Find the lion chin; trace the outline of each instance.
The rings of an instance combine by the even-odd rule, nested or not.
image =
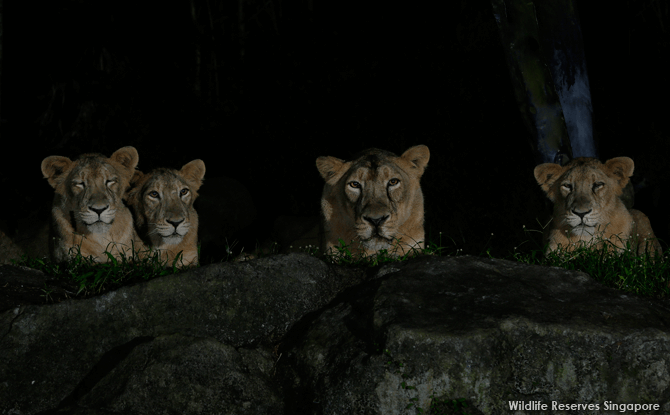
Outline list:
[[[162,241],[164,245],[178,245],[183,240],[183,236],[175,233],[176,234],[169,235],[171,236],[162,237]]]
[[[593,237],[596,233],[596,227],[594,226],[590,226],[583,224],[575,226],[574,226],[571,231],[571,235],[582,238],[589,238]]]
[[[362,241],[365,248],[372,251],[378,251],[384,249],[388,250],[392,248],[392,239],[388,239],[380,235],[375,235],[371,237]]]
[[[96,234],[106,234],[110,232],[111,226],[113,224],[109,223],[109,224],[102,221],[98,221],[93,223],[86,226],[89,231],[90,232]]]

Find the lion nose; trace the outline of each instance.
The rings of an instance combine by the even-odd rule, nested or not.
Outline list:
[[[364,217],[364,219],[372,224],[376,227],[378,227],[390,216],[386,215],[388,216],[384,216],[376,218],[368,217]]]
[[[185,219],[178,220],[180,221],[172,221],[168,219],[166,219],[166,222],[170,223],[175,229],[177,228],[179,224],[181,224],[184,220]]]
[[[573,209],[572,211],[575,215],[579,216],[583,221],[584,216],[592,211],[592,209],[588,210],[589,211],[580,212],[576,210]]]
[[[91,206],[89,206],[89,210],[94,211],[99,217],[107,208],[108,210],[109,205],[106,206],[102,208],[95,208]]]

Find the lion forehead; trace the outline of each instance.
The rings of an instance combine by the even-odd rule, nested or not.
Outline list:
[[[82,180],[86,185],[87,191],[80,194],[78,198],[84,198],[101,193],[98,185],[105,185],[108,179],[118,180],[118,185],[113,192],[118,195],[122,192],[127,184],[125,176],[113,165],[109,163],[103,158],[89,158],[75,160],[74,164],[67,175],[66,179],[60,182],[57,188],[57,193],[63,193],[63,190],[71,195],[68,197],[75,197],[72,193],[71,183],[75,180]]]
[[[117,170],[113,165],[104,162],[90,163],[90,162],[76,167],[75,175],[71,178],[77,177],[87,182],[102,182],[108,179],[114,178],[118,178],[121,176]]]
[[[390,161],[381,166],[379,166],[376,172],[378,177],[384,181],[389,180],[393,178],[406,178],[407,176],[404,170],[400,168],[397,164],[392,161]]]
[[[594,181],[596,180],[609,178],[605,171],[604,172],[600,166],[594,165],[589,165],[585,166],[580,166],[576,168],[568,170],[563,176],[564,180],[566,179],[575,182]]]
[[[141,196],[130,203],[136,206],[139,206],[146,216],[160,219],[176,213],[183,214],[186,222],[189,222],[189,217],[196,214],[193,203],[198,194],[191,189],[187,182],[178,172],[171,169],[161,168],[153,171],[147,175],[144,183],[141,188]],[[154,191],[156,191],[163,195],[158,199],[158,202],[148,203],[147,198],[143,197]],[[191,190],[190,196],[187,200],[183,200],[180,196],[180,191],[185,188]]]
[[[174,171],[167,169],[157,169],[159,170],[149,174],[149,177],[146,181],[143,187],[143,191],[144,193],[155,190],[163,191],[167,191],[178,188],[189,187],[184,178],[183,178]]]
[[[371,182],[375,181],[384,182],[394,178],[407,178],[407,173],[392,159],[385,159],[373,158],[372,160],[368,158],[362,163],[356,163],[350,170],[347,181],[356,180],[366,182]]]

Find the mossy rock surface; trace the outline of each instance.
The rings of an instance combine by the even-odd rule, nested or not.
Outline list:
[[[312,413],[413,414],[416,406],[426,411],[438,400],[465,398],[479,411],[486,413],[509,413],[509,401],[541,401],[545,403],[599,403],[602,409],[605,401],[620,403],[657,403],[667,410],[670,406],[670,378],[668,357],[670,350],[670,313],[666,304],[625,294],[597,283],[586,274],[550,267],[530,266],[508,261],[468,257],[447,258],[425,257],[399,264],[390,264],[379,271],[384,274],[377,288],[366,291],[326,310],[314,321],[288,356],[312,394]]]

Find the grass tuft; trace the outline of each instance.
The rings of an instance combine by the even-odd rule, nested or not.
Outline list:
[[[25,255],[18,261],[13,260],[14,264],[37,269],[59,280],[73,282],[79,286],[76,296],[96,294],[123,286],[130,282],[148,280],[160,276],[179,272],[182,267],[182,253],[180,252],[171,264],[161,260],[159,252],[149,249],[141,252],[132,245],[130,253],[121,252],[118,259],[107,250],[104,254],[108,257],[108,262],[96,262],[92,256],[82,256],[79,247],[73,247],[70,251],[70,258],[65,262],[57,263],[48,259],[32,258]],[[49,297],[50,292],[45,290],[45,299]]]
[[[527,264],[559,267],[565,269],[583,271],[599,282],[606,286],[635,294],[658,298],[665,298],[670,292],[668,286],[670,279],[669,264],[666,256],[657,255],[649,249],[642,255],[637,254],[633,241],[629,240],[621,243],[623,250],[615,249],[611,241],[601,238],[596,238],[593,242],[576,245],[569,250],[562,247],[554,251],[546,253],[546,246],[526,252],[513,252],[510,259]]]
[[[527,264],[558,267],[570,270],[578,270],[587,273],[597,281],[607,286],[635,294],[657,298],[666,298],[670,292],[670,263],[667,258],[649,253],[637,256],[628,240],[622,253],[608,248],[609,241],[599,241],[594,244],[578,246],[571,250],[559,249],[545,255],[546,249],[539,241],[541,231],[524,228],[524,231],[529,238],[516,246],[510,254],[503,258]],[[74,282],[78,287],[77,295],[87,295],[96,294],[134,282],[148,280],[156,277],[180,272],[184,268],[181,253],[169,264],[160,259],[160,253],[151,249],[140,253],[133,245],[131,252],[115,257],[107,251],[108,263],[96,263],[92,257],[83,257],[77,249],[67,262],[55,263],[47,259],[23,257],[14,263],[39,270],[58,279]],[[401,252],[398,242],[389,250],[384,249],[373,255],[353,254],[350,246],[340,239],[340,245],[328,253],[323,253],[315,246],[303,247],[302,251],[331,263],[346,265],[371,267],[386,263],[404,261],[413,257],[426,255],[443,256],[457,256],[463,254],[463,249],[458,248],[455,241],[439,232],[437,240],[427,241],[425,249],[412,249],[408,252]],[[492,258],[490,244],[494,237],[492,233],[478,255]],[[227,247],[221,262],[236,260],[233,251],[236,241]],[[267,255],[272,255],[279,250],[274,244]],[[51,296],[49,290],[43,290],[46,300]]]

